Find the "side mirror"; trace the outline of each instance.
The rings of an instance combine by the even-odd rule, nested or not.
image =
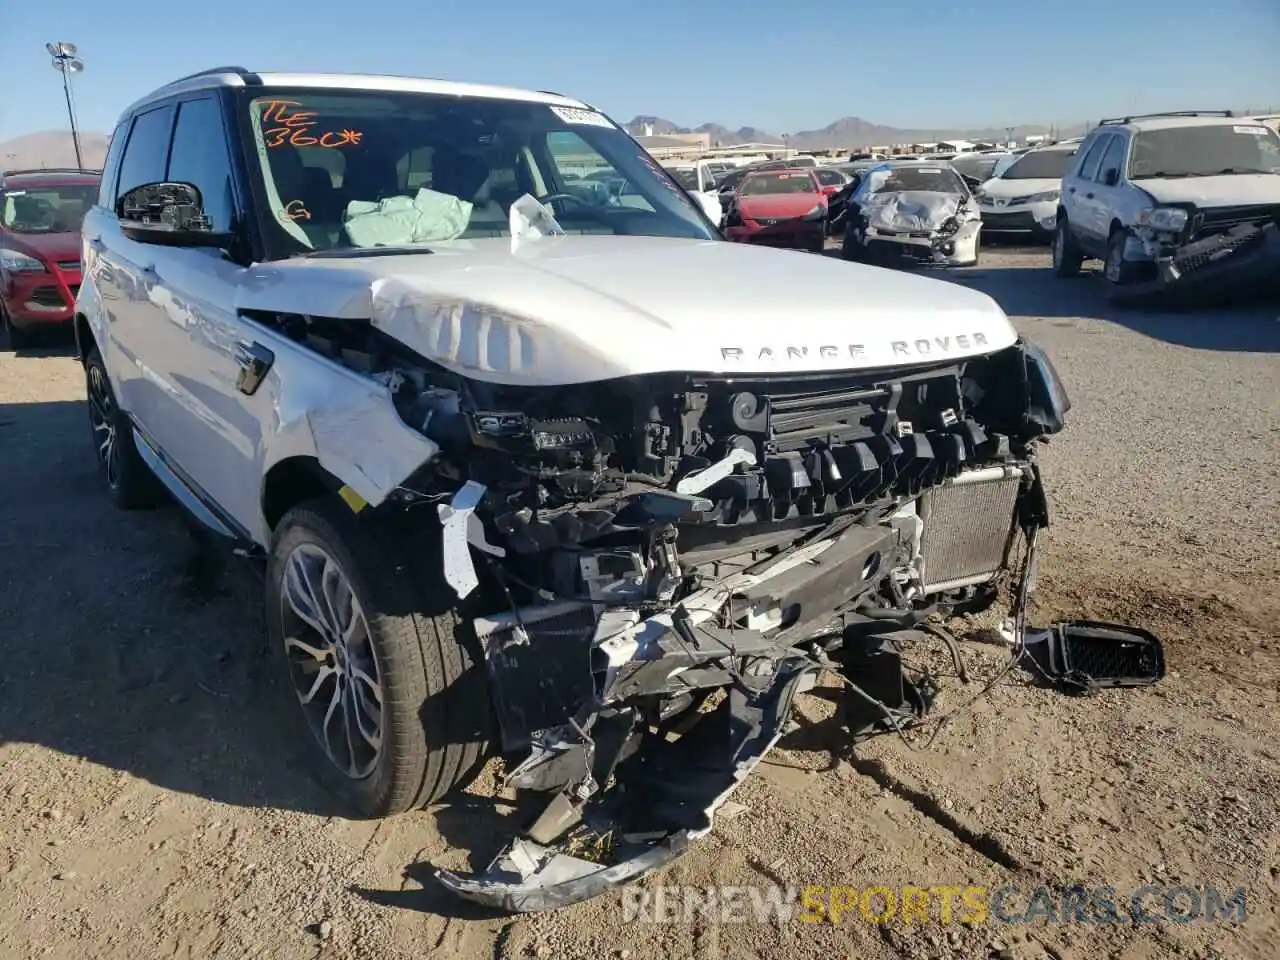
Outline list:
[[[1104,183],[1108,186],[1114,186],[1118,184],[1119,180],[1119,170],[1115,168],[1110,168],[1105,171],[1104,176]]]
[[[179,182],[158,182],[142,185],[127,192],[117,201],[116,213],[124,235],[135,242],[182,247],[209,247],[225,250],[231,248],[234,234],[214,232],[204,212],[200,191],[194,184]]]

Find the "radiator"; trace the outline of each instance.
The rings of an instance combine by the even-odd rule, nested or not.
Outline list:
[[[995,467],[969,471],[923,493],[917,506],[924,526],[921,542],[921,577],[925,591],[931,593],[989,581],[1003,566],[1014,521],[1014,509],[1023,475],[1019,467]]]

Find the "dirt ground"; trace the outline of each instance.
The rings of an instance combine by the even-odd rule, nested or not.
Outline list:
[[[1280,955],[1280,636],[1280,304],[1197,311],[1110,311],[1095,278],[1053,281],[1043,251],[996,250],[952,280],[989,291],[1056,362],[1074,401],[1068,428],[1045,451],[1054,522],[1044,538],[1035,620],[1087,616],[1143,625],[1165,639],[1170,674],[1155,687],[1071,699],[1011,673],[923,750],[886,736],[846,752],[822,690],[803,699],[803,723],[740,789],[737,808],[682,860],[644,884],[982,886],[1112,885],[1123,899],[1145,883],[1247,890],[1245,923],[888,923],[714,922],[624,924],[620,895],[533,917],[487,917],[453,900],[431,880],[431,866],[482,866],[500,847],[514,811],[497,797],[492,767],[459,801],[379,823],[345,820],[305,775],[274,711],[252,569],[210,563],[170,508],[133,515],[112,510],[99,487],[89,446],[81,374],[65,345],[0,359],[0,958],[114,958],[665,958],[997,958],[1001,960],[1271,958]],[[962,705],[1008,656],[995,644],[961,644],[974,683],[947,678],[939,710]],[[1158,893],[1147,905],[1162,919]]]

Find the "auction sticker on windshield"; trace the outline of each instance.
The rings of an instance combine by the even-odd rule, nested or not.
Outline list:
[[[549,109],[560,119],[567,124],[590,125],[612,128],[613,124],[602,114],[594,110],[556,106],[552,105]]]

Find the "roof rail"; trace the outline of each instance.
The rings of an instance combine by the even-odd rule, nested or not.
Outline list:
[[[1236,116],[1232,110],[1186,110],[1154,113],[1102,119],[1098,125],[1119,124],[1125,124],[1137,120],[1184,117],[1215,116],[1230,118]]]
[[[229,73],[235,74],[248,84],[260,84],[260,80],[257,75],[240,66],[232,66],[228,65],[208,68],[179,78],[169,82],[166,86],[170,86],[190,80],[209,75]]]

